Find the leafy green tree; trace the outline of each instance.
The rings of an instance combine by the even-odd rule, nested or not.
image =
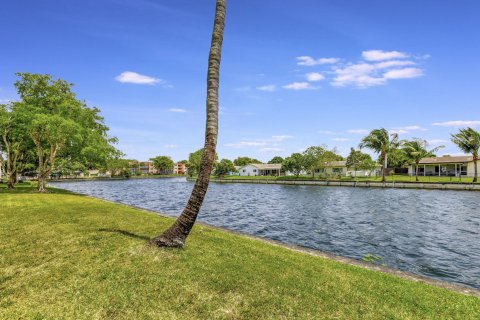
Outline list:
[[[13,109],[11,104],[8,105],[0,105],[0,159],[1,169],[3,169],[6,174],[7,180],[7,188],[13,189],[17,181],[17,177],[26,167],[30,165],[34,159],[33,151],[33,143],[29,140],[25,118]]]
[[[423,158],[430,157],[436,157],[435,153],[439,150],[445,146],[439,146],[435,148],[428,150],[428,142],[425,140],[415,138],[410,141],[402,141],[401,145],[406,157],[411,161],[409,162],[416,165],[416,181],[419,182],[418,172],[419,174],[419,163]]]
[[[282,164],[284,160],[283,158],[279,156],[276,156],[272,158],[268,163],[269,164]]]
[[[409,164],[410,160],[405,153],[403,149],[399,148],[395,148],[391,150],[390,151],[387,160],[387,167],[390,168],[403,168],[407,166]]]
[[[258,164],[262,163],[262,162],[256,159],[247,157],[237,157],[233,162],[235,166],[245,166],[249,164]]]
[[[86,106],[84,102],[77,99],[71,89],[73,85],[61,79],[54,80],[50,75],[23,73],[16,73],[19,78],[14,84],[21,100],[13,104],[12,111],[21,115],[27,129],[29,140],[33,142],[38,168],[38,192],[45,192],[45,182],[54,169],[56,157],[67,158],[81,163],[89,168],[105,165],[110,158],[118,156],[119,152],[113,145],[117,140],[108,136],[108,129],[99,113],[99,109]]]
[[[353,168],[356,176],[356,170],[369,170],[372,165],[372,163],[374,164],[376,163],[372,160],[370,155],[362,152],[360,150],[356,150],[352,147],[349,155],[346,160],[346,164],[347,168]]]
[[[226,0],[217,0],[212,38],[208,63],[207,82],[206,121],[205,144],[200,167],[198,173],[198,177],[187,204],[184,210],[173,225],[166,231],[157,237],[151,240],[151,243],[161,247],[183,247],[186,239],[194,225],[208,188],[210,178],[216,157],[216,147],[218,135],[218,102],[219,76],[226,10]]]
[[[303,153],[304,165],[305,169],[311,173],[313,178],[315,178],[315,171],[322,169],[324,169],[329,162],[343,160],[343,158],[337,154],[335,149],[329,150],[325,144],[320,146],[312,146],[306,149]]]
[[[58,176],[60,178],[64,176],[69,176],[73,175],[77,178],[80,174],[88,172],[86,167],[83,163],[76,161],[72,161],[71,159],[67,158],[58,158],[55,162],[54,169],[51,174]]]
[[[219,177],[225,176],[231,172],[235,172],[237,171],[232,161],[228,159],[222,159],[221,161],[216,164],[215,171],[215,175]]]
[[[149,160],[153,162],[154,166],[161,174],[166,173],[171,173],[173,170],[174,165],[174,161],[168,156],[158,156]]]
[[[203,154],[203,148],[189,154],[188,165],[189,163],[188,170],[188,174],[191,178],[197,175],[200,169],[201,165],[201,161]]]
[[[382,128],[380,129],[376,129],[371,131],[369,135],[363,138],[360,144],[360,149],[365,148],[370,149],[379,154],[380,159],[382,164],[382,182],[386,182],[386,170],[387,160],[388,156],[392,150],[396,149],[399,145],[398,134],[390,134],[386,129]]]
[[[191,177],[197,176],[200,171],[201,167],[201,162],[203,154],[203,148],[189,154],[188,165],[188,175]],[[215,160],[218,160],[218,156],[215,152]],[[215,167],[216,163],[215,164],[214,162],[213,167]]]
[[[72,132],[76,132],[78,129],[78,124],[71,120],[63,118],[57,115],[51,115],[39,114],[35,116],[29,129],[29,133],[36,147],[36,152],[38,159],[38,192],[45,192],[45,187],[46,181],[53,169],[53,165],[57,156],[68,143],[73,142],[74,139],[79,137],[71,134]]]
[[[109,171],[112,177],[116,176],[121,177],[127,177],[127,178],[131,176],[131,161],[126,159],[116,158],[111,158],[113,159],[109,159],[105,168],[105,171]]]
[[[282,170],[293,173],[297,178],[303,170],[305,170],[304,156],[302,154],[298,153],[293,153],[283,161],[282,166]]]
[[[456,144],[463,152],[472,154],[473,158],[474,166],[474,175],[473,182],[477,182],[478,176],[478,169],[477,164],[479,156],[480,144],[480,132],[476,131],[471,127],[464,129],[460,129],[458,133],[452,134],[451,138],[452,142]]]

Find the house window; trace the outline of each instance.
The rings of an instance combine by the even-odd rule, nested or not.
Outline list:
[[[255,170],[254,168],[253,172],[257,172],[256,168]]]
[[[334,168],[332,169],[333,173],[341,173],[343,171],[342,168]]]
[[[243,171],[244,172],[246,172],[245,168]]]

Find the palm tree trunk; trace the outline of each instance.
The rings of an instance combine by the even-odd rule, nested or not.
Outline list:
[[[419,169],[419,165],[417,162],[416,167],[416,182],[419,182],[419,174],[418,173]]]
[[[477,167],[478,157],[474,157],[474,176],[473,183],[476,183],[478,179],[478,169]]]
[[[381,156],[382,162],[382,182],[386,182],[386,166],[385,161],[386,163],[385,159],[386,159],[385,155],[383,155]]]
[[[186,206],[182,213],[171,227],[162,234],[151,240],[150,243],[160,247],[183,247],[186,239],[193,227],[207,191],[215,158],[218,130],[218,99],[219,77],[223,37],[226,12],[226,0],[217,0],[214,26],[208,64],[207,87],[206,112],[207,113],[204,151],[202,157],[200,170],[193,190]]]

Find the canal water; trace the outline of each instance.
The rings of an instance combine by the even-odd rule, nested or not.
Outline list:
[[[347,257],[358,259],[371,255],[381,257],[379,263],[391,267],[434,278],[466,285],[480,289],[480,194],[476,192],[457,191],[388,189],[247,184],[229,184],[211,183],[207,196],[199,216],[200,221],[253,235],[272,239],[320,250]],[[109,181],[91,181],[51,183],[57,187],[109,200],[141,207],[175,216],[180,215],[194,185],[183,178],[168,179],[140,179]]]

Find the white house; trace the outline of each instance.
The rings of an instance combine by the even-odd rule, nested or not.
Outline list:
[[[424,176],[454,176],[458,177],[462,176],[467,177],[474,177],[474,167],[473,156],[444,156],[442,157],[437,157],[425,158],[420,161],[418,167],[419,175]],[[409,166],[408,171],[410,176],[416,175],[417,166],[414,164]],[[480,167],[477,163],[477,167],[480,171]]]
[[[249,164],[247,165],[239,168],[238,171],[240,176],[279,176],[281,172],[281,169],[282,165],[280,164]]]

